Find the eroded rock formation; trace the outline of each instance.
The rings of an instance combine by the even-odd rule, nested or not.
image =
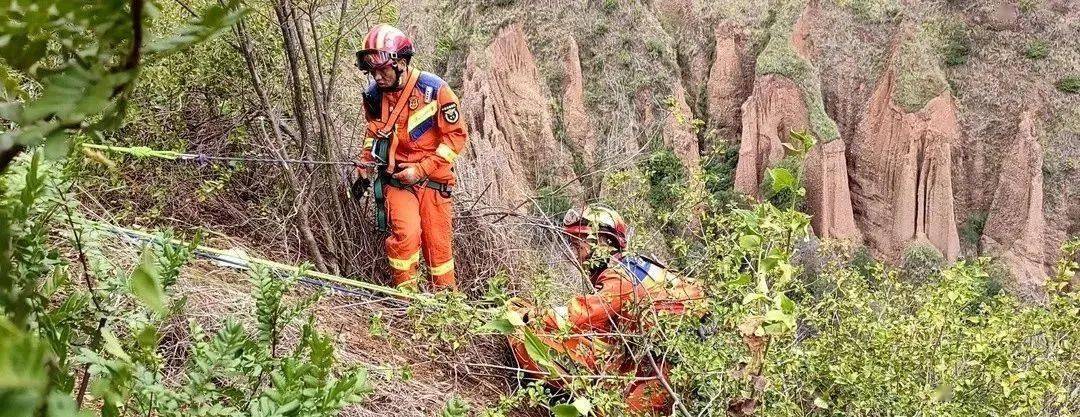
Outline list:
[[[674,110],[665,116],[664,126],[662,134],[665,146],[670,147],[679,158],[683,165],[693,177],[701,171],[701,161],[698,140],[691,125],[693,114],[685,99],[686,93],[680,84],[676,84],[673,92]]]
[[[823,238],[846,239],[856,242],[862,242],[863,236],[855,223],[848,180],[845,154],[846,146],[842,140],[836,140],[818,144],[809,151],[803,164],[803,184],[806,189],[806,211],[812,215],[811,222],[816,235]]]
[[[570,153],[554,139],[548,94],[543,87],[534,57],[529,49],[521,26],[517,24],[502,28],[487,49],[471,52],[466,61],[463,94],[463,109],[471,135],[466,156],[459,163],[458,171],[462,189],[478,196],[483,193],[481,200],[492,205],[506,205],[522,201],[535,193],[534,184],[547,184],[558,186],[568,183],[575,184]],[[580,184],[568,187],[571,196],[579,195]]]
[[[808,123],[808,112],[799,87],[789,79],[778,75],[767,75],[756,78],[751,95],[741,107],[742,117],[742,125],[741,140],[735,178],[735,190],[760,199],[760,185],[766,169],[783,159],[785,152],[782,142],[787,140],[790,132],[807,129]]]
[[[730,25],[722,25],[717,27],[715,37],[714,59],[710,69],[706,92],[706,104],[710,127],[716,129],[720,140],[733,140],[739,129],[740,119],[740,105],[747,97],[747,77],[743,71],[741,45],[744,41],[742,31]]]
[[[577,42],[572,36],[568,41],[566,53],[564,58],[565,86],[562,96],[563,119],[568,138],[581,156],[586,167],[593,167],[595,162],[594,158],[597,146],[594,127],[585,105],[582,73]]]
[[[1044,236],[1046,232],[1043,210],[1043,150],[1036,137],[1033,112],[1028,111],[1022,115],[1015,141],[1009,149],[988,216],[981,242],[984,252],[1000,258],[1007,264],[1021,293],[1030,296],[1041,292],[1046,283],[1047,276],[1044,259]]]
[[[909,112],[892,100],[897,85],[897,68],[888,68],[872,95],[867,111],[857,126],[855,136],[850,144],[848,155],[850,182],[855,219],[869,246],[879,255],[890,261],[897,261],[907,245],[914,240],[925,240],[940,250],[949,261],[955,260],[959,251],[959,241],[955,219],[953,201],[951,156],[953,143],[958,143],[960,136],[956,107],[949,90],[942,91],[916,112]]]
[[[751,97],[742,105],[742,139],[734,184],[737,190],[761,199],[760,188],[766,169],[783,159],[787,151],[783,143],[788,141],[791,131],[809,130],[809,111],[806,99],[810,96],[820,96],[807,94],[802,88],[821,88],[817,86],[800,86],[782,75],[771,74],[757,77]],[[806,189],[806,210],[811,214],[814,231],[819,237],[845,239],[861,242],[862,235],[854,222],[845,156],[845,144],[841,139],[825,140],[819,139],[819,143],[810,150],[803,162],[803,185]],[[811,1],[792,25],[791,47],[797,57],[808,64],[813,59],[814,47],[809,33],[819,4]]]

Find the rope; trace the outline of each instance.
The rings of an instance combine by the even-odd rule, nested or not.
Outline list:
[[[166,150],[158,150],[143,146],[128,147],[83,143],[82,148],[128,154],[137,158],[153,158],[171,160],[193,161],[201,165],[205,165],[213,161],[238,162],[272,163],[279,164],[285,163],[290,164],[313,165],[348,166],[371,168],[377,164],[354,161],[337,161],[302,159],[285,159],[260,156],[230,156],[210,155],[202,153],[184,153]]]
[[[243,269],[249,269],[253,265],[258,265],[296,275],[318,285],[319,282],[337,284],[342,286],[360,289],[370,292],[421,302],[435,302],[434,298],[427,294],[402,291],[398,289],[302,268],[265,259],[254,257],[241,253],[236,253],[203,245],[199,245],[194,248],[196,255],[231,265]],[[125,235],[140,240],[180,246],[190,246],[190,243],[175,239],[166,239],[156,235],[105,223],[89,220],[83,220],[86,224],[98,229],[120,235]],[[350,293],[356,292],[345,288],[340,288],[343,292]],[[337,289],[330,285],[324,285],[330,288]]]

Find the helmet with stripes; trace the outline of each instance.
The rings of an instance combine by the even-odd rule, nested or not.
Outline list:
[[[362,70],[369,71],[389,66],[397,59],[410,58],[414,52],[412,40],[400,30],[388,24],[378,24],[370,30],[365,38],[364,48],[356,53],[357,67]]]
[[[587,236],[591,235],[606,236],[618,250],[625,250],[627,243],[628,225],[619,213],[609,207],[598,204],[590,204],[581,209],[572,208],[564,215],[563,224],[565,233],[575,236]]]

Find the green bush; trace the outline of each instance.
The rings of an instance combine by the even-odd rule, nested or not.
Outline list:
[[[978,211],[970,215],[960,228],[960,236],[963,242],[973,247],[978,247],[987,219],[988,214],[984,211]]]
[[[717,149],[703,158],[702,164],[703,168],[705,189],[711,196],[710,206],[721,209],[737,199],[737,195],[734,191],[734,178],[738,155],[738,147],[736,142],[723,141],[718,143]]]
[[[1058,90],[1066,93],[1073,94],[1080,92],[1080,76],[1076,75],[1071,75],[1063,78],[1058,81],[1055,85]]]
[[[867,279],[871,277],[877,262],[873,257],[868,247],[866,246],[859,246],[853,253],[849,264],[851,269],[860,276]]]
[[[666,336],[658,351],[679,358],[672,379],[676,392],[681,392],[691,415],[726,416],[730,404],[752,404],[757,416],[838,415],[869,416],[888,409],[890,415],[970,416],[977,415],[1071,415],[1078,407],[1073,394],[1079,387],[1080,358],[1074,352],[1080,336],[1075,314],[1080,308],[1080,294],[1059,292],[1047,307],[1023,305],[1014,296],[1001,291],[993,264],[984,259],[973,262],[963,262],[941,269],[941,256],[934,248],[918,244],[907,253],[908,269],[897,273],[875,267],[868,255],[855,254],[849,264],[822,269],[813,283],[783,279],[798,253],[784,235],[803,236],[783,226],[787,222],[779,210],[758,208],[753,217],[743,214],[714,219],[721,232],[708,236],[710,252],[705,254],[709,267],[699,273],[715,296],[706,322]],[[791,333],[739,333],[747,307],[758,297],[745,292],[748,288],[767,289],[784,294],[805,294],[793,308],[797,326]],[[762,236],[763,252],[755,252],[761,227],[773,229]],[[743,400],[760,387],[761,400],[749,402]],[[754,353],[757,338],[762,338],[768,351]],[[941,279],[911,279],[916,274],[925,277],[940,273]],[[757,387],[744,386],[745,380],[756,381]],[[756,377],[752,371],[760,362],[760,372]],[[777,275],[762,273],[771,266]]]
[[[971,416],[976,415],[1068,415],[1077,408],[1072,392],[1080,387],[1073,376],[1080,368],[1080,363],[1071,347],[1080,341],[1080,327],[1068,312],[1080,307],[1075,294],[1057,298],[1049,308],[1019,305],[1014,297],[993,293],[983,263],[960,263],[942,271],[943,279],[923,286],[887,275],[872,288],[842,270],[831,275],[839,290],[801,305],[798,314],[804,326],[813,330],[813,336],[779,349],[770,363],[771,379],[764,416],[787,416],[815,412],[837,415],[876,415],[884,409],[893,415]]]
[[[680,191],[688,177],[686,170],[678,156],[671,149],[661,149],[654,152],[644,161],[642,166],[648,182],[648,201],[655,210],[668,210],[677,207],[682,195]]]
[[[1025,50],[1025,55],[1028,59],[1039,60],[1046,58],[1049,54],[1050,50],[1050,44],[1046,41],[1041,39],[1030,42]]]
[[[914,243],[903,252],[900,268],[900,277],[908,282],[919,283],[924,283],[929,281],[939,273],[945,264],[945,260],[941,252],[933,246],[927,243]]]
[[[971,42],[965,25],[960,23],[946,25],[943,29],[942,38],[942,55],[947,66],[956,66],[965,64],[971,52]]]

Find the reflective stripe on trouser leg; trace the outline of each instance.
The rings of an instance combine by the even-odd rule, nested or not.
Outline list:
[[[444,197],[436,190],[425,187],[418,190],[423,253],[431,274],[433,287],[437,290],[442,289],[451,289],[456,288],[452,247],[452,203],[450,198]]]
[[[417,269],[420,253],[420,241],[421,237],[419,203],[417,196],[410,191],[401,189],[387,185],[384,189],[386,197],[386,204],[390,219],[390,235],[386,240],[386,250],[391,268],[392,279],[394,286],[417,289]]]

